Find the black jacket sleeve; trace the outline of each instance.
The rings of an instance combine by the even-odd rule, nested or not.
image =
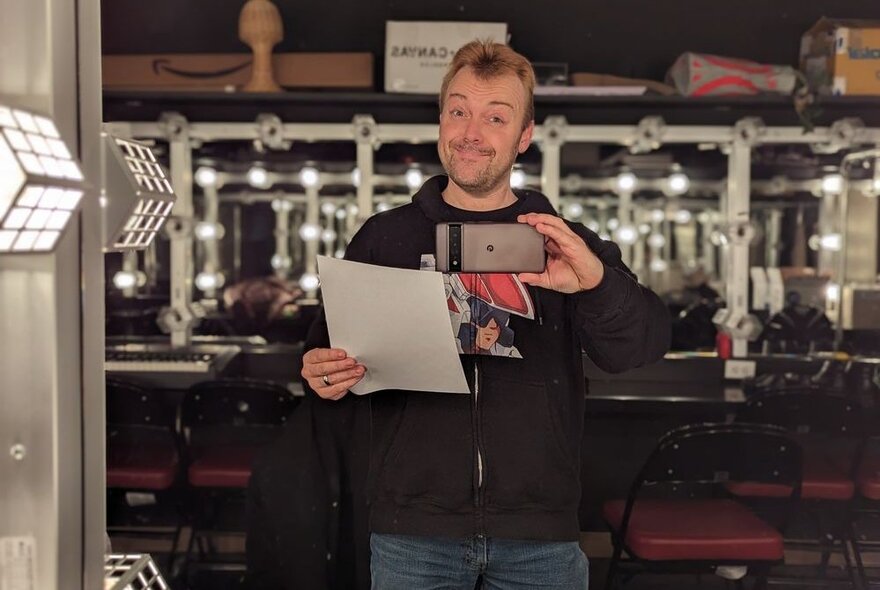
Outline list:
[[[638,283],[637,278],[623,262],[619,247],[612,242],[600,239],[596,234],[580,224],[569,224],[572,230],[582,237],[590,249],[597,255],[604,265],[604,275],[602,281],[593,289],[572,295],[574,319],[582,345],[592,361],[602,370],[612,373],[617,373],[657,361],[669,350],[671,334],[671,323],[668,310],[658,296],[650,289]]]

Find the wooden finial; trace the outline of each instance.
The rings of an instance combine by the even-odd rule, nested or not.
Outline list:
[[[272,48],[283,39],[283,27],[280,14],[276,6],[269,0],[249,0],[244,4],[239,17],[239,38],[253,50],[252,78],[242,89],[249,92],[278,92],[283,89],[275,82],[272,69]]]

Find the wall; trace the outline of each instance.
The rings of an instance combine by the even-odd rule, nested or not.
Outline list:
[[[380,75],[384,45],[386,20],[446,20],[507,21],[512,37],[510,44],[534,61],[561,61],[570,63],[570,71],[588,71],[660,79],[679,53],[690,50],[742,57],[770,63],[796,64],[801,34],[823,15],[880,19],[880,4],[874,0],[745,0],[718,2],[687,0],[625,0],[607,1],[545,0],[541,2],[518,2],[494,0],[461,0],[454,2],[334,0],[330,18],[327,3],[298,0],[274,0],[282,15],[286,35],[278,51],[367,51],[375,54]],[[247,48],[237,40],[237,19],[243,0],[104,0],[102,8],[104,53],[176,53],[247,52]]]

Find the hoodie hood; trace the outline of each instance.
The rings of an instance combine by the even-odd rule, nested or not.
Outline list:
[[[517,198],[517,202],[500,209],[488,211],[473,211],[460,209],[452,206],[445,202],[442,197],[442,192],[448,184],[448,177],[444,175],[437,175],[426,181],[413,198],[413,202],[421,209],[425,216],[436,223],[454,221],[483,221],[514,222],[519,214],[538,212],[537,213],[557,214],[546,196],[538,192],[526,189],[514,189],[514,193]]]

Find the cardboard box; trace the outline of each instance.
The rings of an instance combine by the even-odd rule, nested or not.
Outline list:
[[[823,18],[802,36],[800,52],[800,66],[813,88],[823,94],[846,95],[880,95],[880,21],[872,20],[838,19]]]
[[[395,93],[438,94],[447,68],[457,50],[470,41],[477,39],[488,39],[505,44],[507,40],[507,23],[445,22],[422,22],[386,21],[385,92]]]
[[[246,54],[164,54],[142,55],[106,55],[102,57],[103,84],[106,89],[195,90],[221,91],[240,88],[250,80],[252,55]],[[373,89],[373,55],[369,53],[281,53],[273,55],[273,67],[276,80],[281,87],[300,89]]]

